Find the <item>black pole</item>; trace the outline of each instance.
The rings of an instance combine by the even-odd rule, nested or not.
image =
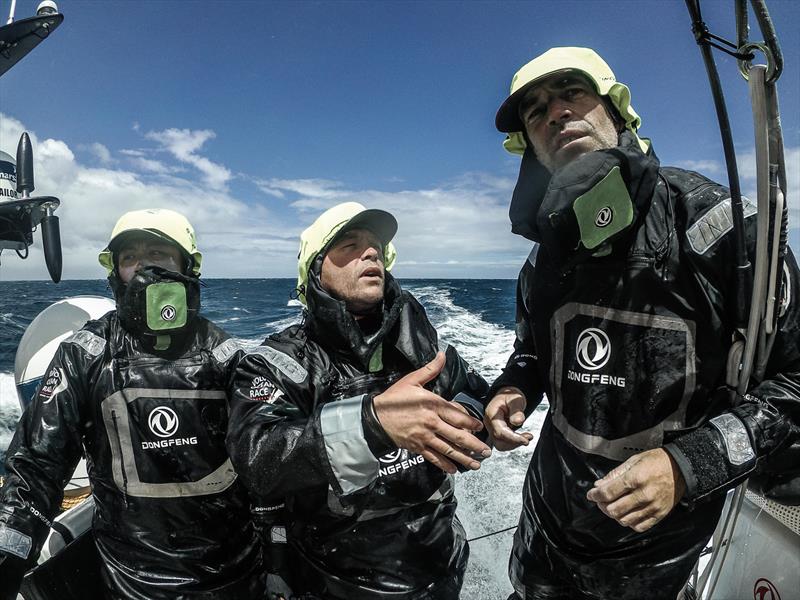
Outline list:
[[[743,211],[736,158],[729,119],[718,72],[706,37],[708,30],[702,20],[697,0],[685,0],[693,22],[692,29],[703,58],[710,84],[718,121],[726,163],[731,201],[736,260],[735,271],[736,325],[739,329],[746,325],[747,311],[750,300],[748,292],[752,275],[746,246]]]

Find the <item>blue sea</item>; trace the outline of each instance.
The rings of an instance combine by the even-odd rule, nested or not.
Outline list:
[[[490,382],[499,373],[511,349],[514,337],[514,304],[515,280],[401,280],[401,285],[416,296],[426,309],[441,338],[457,348],[463,357]],[[268,335],[299,321],[302,306],[290,297],[296,281],[292,279],[210,279],[202,290],[203,314],[246,345],[257,345]],[[107,282],[99,281],[67,281],[56,285],[49,282],[0,282],[0,458],[4,454],[20,415],[13,375],[16,347],[27,326],[39,312],[54,302],[72,296],[89,294],[112,297]],[[479,472],[457,475],[457,495],[459,499],[459,515],[471,539],[515,526],[518,519],[524,475],[533,447],[528,447],[509,453],[497,453],[485,462]],[[461,598],[465,600],[505,600],[511,590],[506,571],[513,530],[473,541],[469,568]],[[540,407],[526,424],[527,429],[537,433],[544,416],[544,407]]]

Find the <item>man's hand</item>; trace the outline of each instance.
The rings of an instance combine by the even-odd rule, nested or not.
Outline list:
[[[400,379],[385,391],[374,398],[374,407],[381,425],[397,446],[419,454],[434,465],[449,473],[457,472],[456,462],[470,469],[478,470],[481,464],[475,457],[485,458],[491,455],[491,449],[469,432],[482,430],[480,421],[470,416],[460,407],[423,388],[424,385],[438,376],[445,364],[445,355],[440,351],[430,363]]]
[[[596,502],[601,511],[622,525],[638,532],[643,532],[651,528],[665,517],[681,499],[685,491],[685,481],[680,471],[669,453],[660,447],[635,455],[594,483],[594,487],[587,493],[587,499]]]
[[[524,395],[517,387],[502,387],[487,405],[484,416],[484,422],[489,432],[494,447],[501,451],[508,451],[523,445],[527,446],[534,437],[530,432],[517,433],[512,429],[521,426],[525,420],[524,410],[526,406],[526,399]]]

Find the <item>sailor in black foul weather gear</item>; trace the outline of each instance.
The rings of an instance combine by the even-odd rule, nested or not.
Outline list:
[[[595,52],[580,48],[554,48],[529,63],[513,78],[512,93],[497,113],[497,128],[508,133],[506,148],[525,152],[510,211],[513,231],[536,243],[518,279],[516,343],[506,368],[492,387],[485,423],[504,450],[530,441],[512,430],[547,396],[550,406],[525,482],[523,507],[510,561],[510,576],[518,599],[675,599],[715,527],[727,490],[766,465],[800,435],[796,417],[800,404],[800,308],[794,296],[800,282],[794,257],[787,256],[779,328],[765,376],[742,398],[727,387],[729,349],[734,336],[733,243],[729,190],[693,172],[661,167],[649,143],[636,134],[641,121],[630,105],[630,94]],[[745,203],[746,229],[751,252],[755,233],[754,206]],[[611,125],[619,136],[610,144],[605,133]]]
[[[5,570],[10,564],[20,576],[35,560],[61,502],[64,485],[85,453],[95,506],[92,530],[99,554],[106,597],[143,600],[174,599],[235,600],[264,597],[260,545],[250,519],[247,493],[238,481],[225,448],[228,409],[226,395],[230,361],[239,347],[226,333],[198,314],[200,253],[196,248],[193,229],[183,216],[168,210],[146,210],[123,214],[100,261],[108,270],[118,309],[88,324],[61,344],[30,407],[23,414],[6,456],[7,476],[0,506],[0,556],[4,556],[1,598],[17,597]]]
[[[295,593],[340,600],[457,600],[469,554],[464,531],[457,518],[452,475],[458,465],[475,470],[490,449],[463,428],[478,431],[483,412],[481,400],[489,386],[459,356],[456,349],[439,340],[421,305],[384,270],[396,257],[391,241],[397,226],[393,216],[383,211],[365,209],[355,202],[332,207],[304,232],[301,241],[299,291],[308,308],[304,322],[268,338],[263,345],[240,359],[235,375],[228,445],[234,465],[247,486],[264,507],[285,503],[290,572],[287,576]],[[275,540],[275,517],[264,508],[265,537]]]

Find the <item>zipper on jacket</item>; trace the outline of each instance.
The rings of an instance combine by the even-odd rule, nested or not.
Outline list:
[[[118,424],[118,419],[116,411],[112,409],[111,413],[113,422],[120,459],[120,464],[123,482],[123,490],[125,505],[127,509],[128,507],[127,478],[126,474],[122,448]]]

